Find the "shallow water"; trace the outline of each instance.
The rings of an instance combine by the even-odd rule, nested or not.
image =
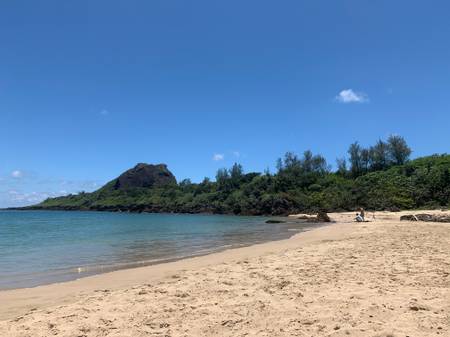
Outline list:
[[[37,286],[43,284],[70,280],[85,276],[118,269],[146,265],[168,261],[256,243],[287,238],[299,230],[307,229],[298,224],[265,224],[266,217],[252,217],[217,215],[136,214],[100,212],[32,211],[0,211],[0,289],[6,289]]]

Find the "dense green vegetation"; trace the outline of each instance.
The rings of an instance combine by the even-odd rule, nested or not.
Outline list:
[[[375,210],[448,207],[450,198],[450,155],[434,155],[409,161],[411,151],[402,137],[392,136],[385,142],[381,141],[366,150],[357,143],[350,145],[348,167],[345,159],[338,160],[336,172],[332,172],[323,157],[306,151],[301,158],[292,153],[286,153],[283,159],[277,160],[277,173],[245,173],[241,165],[235,163],[232,168],[218,170],[215,182],[205,178],[201,183],[195,184],[187,180],[157,188],[137,188],[126,190],[114,190],[112,182],[92,193],[84,193],[46,200],[33,208],[58,209],[87,209],[98,210],[163,212],[249,214],[283,214],[295,212],[313,212],[320,209],[328,211],[353,210],[358,207]]]

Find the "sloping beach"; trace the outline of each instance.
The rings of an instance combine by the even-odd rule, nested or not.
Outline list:
[[[335,224],[298,234],[287,240],[272,242],[160,265],[118,271],[58,284],[0,292],[0,336],[186,336],[393,336],[450,336],[450,223],[399,222],[400,215],[413,212],[378,212],[367,214],[368,223],[352,223],[353,213],[330,214]]]

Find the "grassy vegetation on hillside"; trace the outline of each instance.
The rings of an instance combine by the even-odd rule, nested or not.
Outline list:
[[[350,166],[347,170],[345,160],[338,161],[338,171],[331,172],[323,157],[306,151],[301,159],[292,153],[287,153],[283,159],[278,160],[276,173],[244,173],[241,165],[235,164],[230,170],[222,169],[218,171],[215,182],[205,178],[201,183],[195,184],[187,180],[157,188],[136,188],[128,190],[114,190],[111,183],[92,193],[85,193],[50,199],[34,207],[46,209],[70,209],[163,212],[247,214],[284,214],[296,212],[312,212],[322,209],[328,211],[353,210],[358,207],[375,210],[448,207],[450,198],[450,155],[433,155],[408,161],[410,150],[401,137],[390,137],[386,143],[380,141],[374,146],[368,149],[362,149],[356,142],[349,148]]]

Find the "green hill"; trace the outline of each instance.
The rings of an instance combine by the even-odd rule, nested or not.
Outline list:
[[[286,154],[284,161],[279,161],[278,173],[244,173],[242,167],[236,163],[230,170],[223,169],[218,172],[214,182],[206,178],[201,183],[195,184],[187,180],[177,183],[165,165],[151,167],[156,169],[149,175],[162,174],[163,178],[157,183],[147,185],[141,182],[147,178],[135,177],[124,181],[138,181],[137,185],[132,183],[116,189],[120,177],[94,192],[48,199],[38,205],[27,207],[33,209],[93,210],[148,212],[213,213],[259,215],[277,215],[298,212],[316,211],[322,209],[329,211],[352,210],[358,207],[375,210],[382,210],[448,207],[450,198],[450,155],[435,155],[416,159],[400,165],[391,164],[385,169],[355,172],[354,167],[348,170],[340,168],[337,172],[330,172],[322,156],[313,156],[307,150],[302,160],[290,153]]]

